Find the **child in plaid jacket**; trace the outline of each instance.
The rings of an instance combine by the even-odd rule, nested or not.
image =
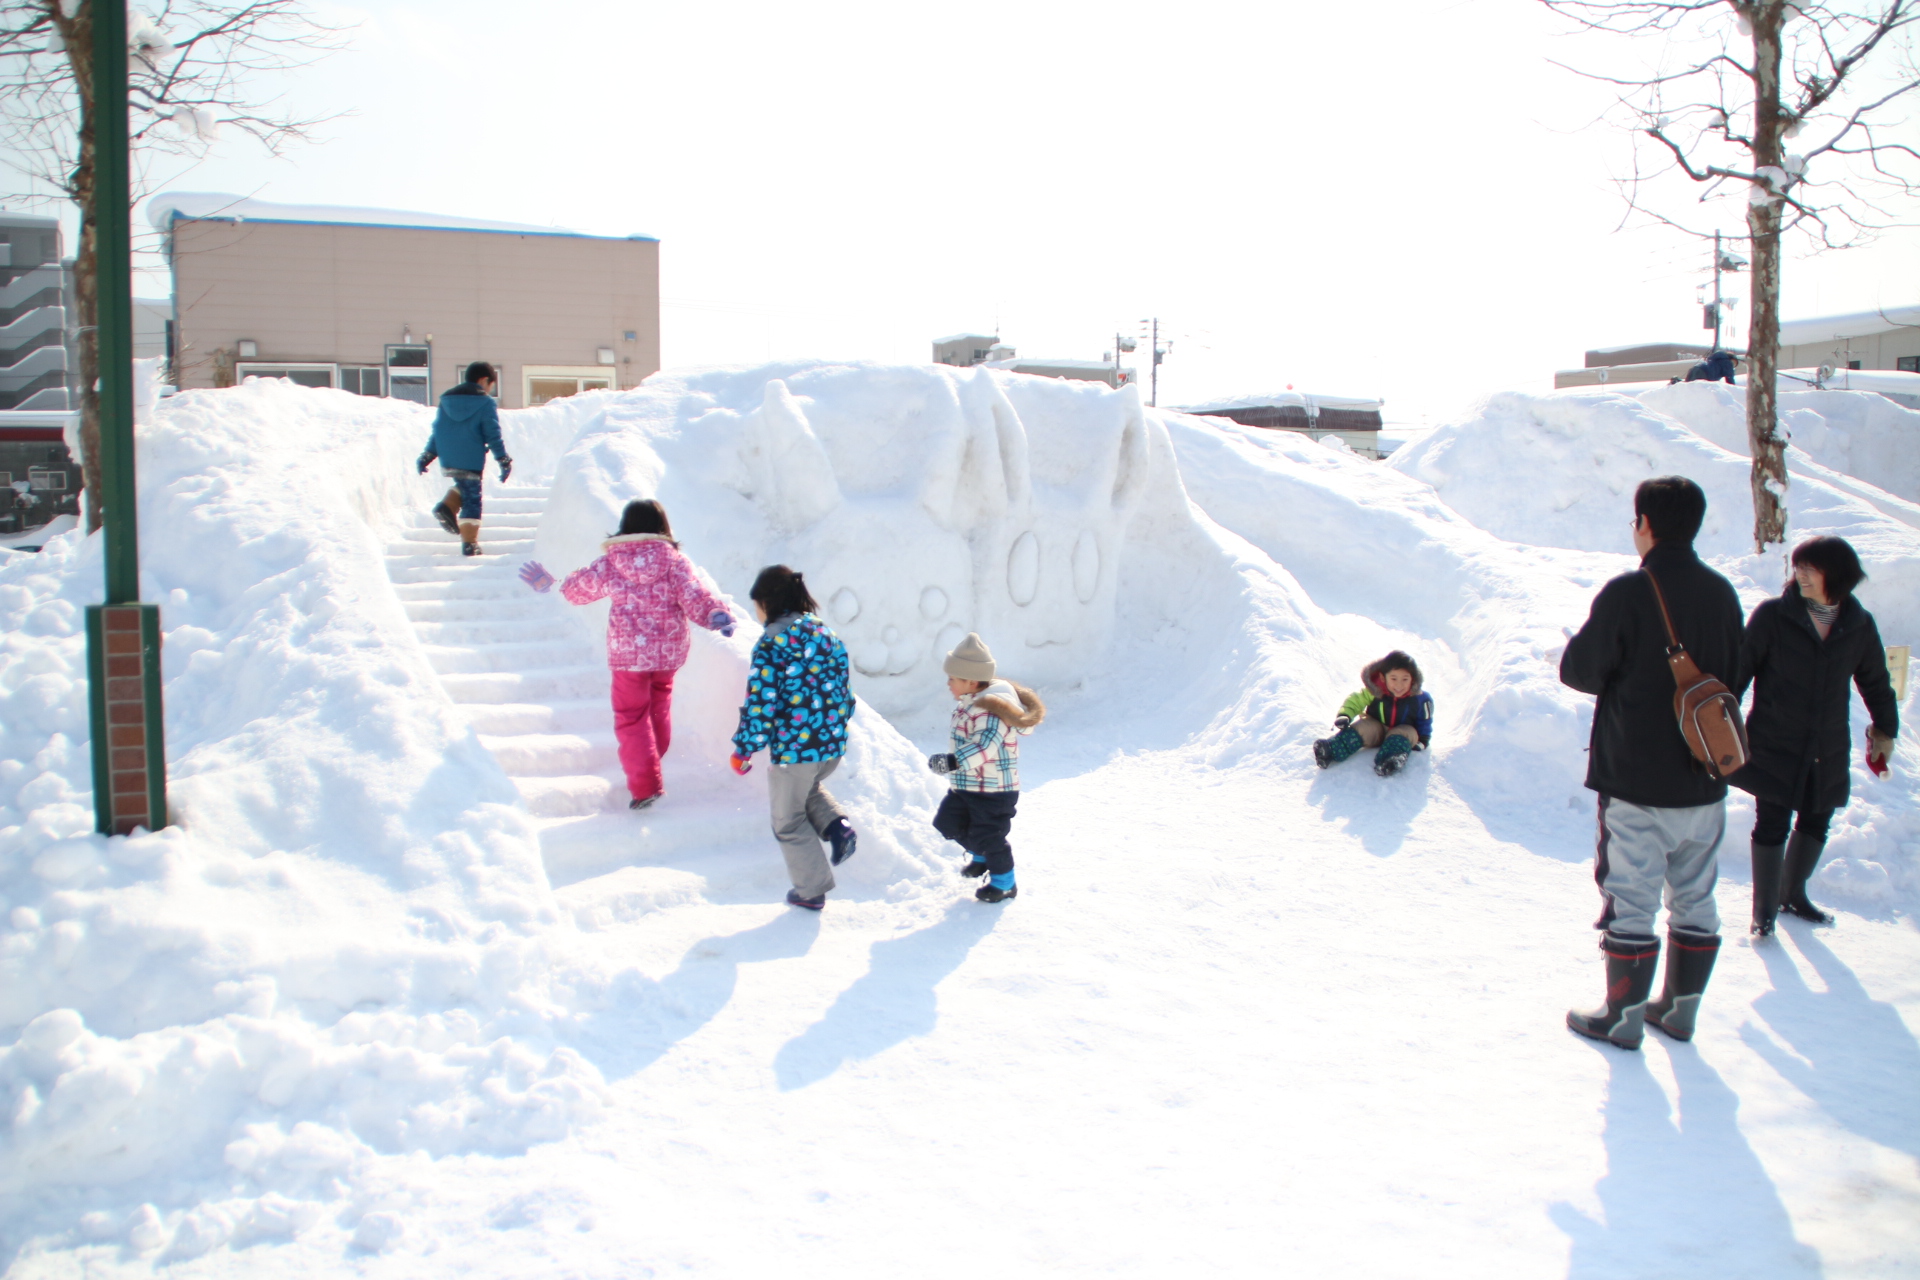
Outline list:
[[[951,721],[952,750],[929,757],[929,768],[949,779],[950,790],[933,818],[937,832],[958,843],[971,855],[961,874],[990,878],[975,894],[982,902],[997,903],[1017,896],[1009,831],[1019,798],[1018,739],[1033,730],[1046,714],[1037,693],[996,676],[995,661],[978,635],[971,632],[945,659],[949,690],[957,702]]]

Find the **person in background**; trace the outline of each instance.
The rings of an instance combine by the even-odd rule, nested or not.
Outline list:
[[[1680,729],[1675,709],[1676,687],[1660,602],[1663,598],[1680,641],[1704,674],[1737,678],[1741,651],[1741,608],[1733,585],[1699,559],[1692,545],[1707,512],[1704,491],[1685,477],[1671,476],[1643,481],[1634,494],[1633,544],[1642,557],[1640,569],[1614,578],[1598,592],[1585,625],[1568,641],[1559,667],[1563,684],[1596,697],[1586,786],[1599,794],[1595,874],[1604,906],[1597,922],[1606,966],[1606,998],[1597,1010],[1567,1012],[1567,1026],[1582,1035],[1637,1050],[1648,1022],[1675,1039],[1691,1039],[1701,998],[1717,958],[1720,922],[1713,897],[1727,786],[1696,761]],[[1649,1004],[1660,947],[1653,928],[1665,890],[1669,947],[1665,991]]]
[[[647,809],[664,795],[660,761],[672,742],[671,700],[675,676],[689,654],[688,621],[731,637],[735,623],[722,600],[707,588],[673,537],[667,513],[657,500],[631,501],[625,508],[618,532],[602,543],[603,554],[591,564],[569,575],[561,585],[562,596],[571,604],[582,605],[611,596],[606,652],[612,675],[611,699],[620,760],[628,782],[631,810]],[[549,592],[555,580],[538,561],[525,562],[519,577],[537,592]]]
[[[461,539],[463,556],[480,555],[479,534],[482,517],[482,481],[487,452],[491,451],[498,461],[500,482],[505,483],[511,473],[512,459],[505,451],[494,393],[498,375],[489,363],[477,360],[466,368],[464,383],[442,394],[429,442],[417,461],[418,472],[424,475],[436,457],[452,487],[430,511],[441,526]]]
[[[818,615],[818,608],[801,574],[781,564],[762,569],[749,593],[766,631],[754,647],[730,765],[738,775],[751,771],[750,757],[764,748],[770,754],[769,798],[773,832],[781,847],[792,885],[785,900],[792,906],[819,912],[836,883],[831,869],[855,855],[857,835],[844,809],[823,786],[842,758],[855,705],[849,686],[849,664],[844,644]],[[821,849],[823,838],[832,847],[830,856]]]
[[[1884,773],[1898,734],[1898,709],[1876,621],[1853,594],[1866,575],[1852,546],[1841,538],[1828,536],[1806,539],[1792,552],[1793,575],[1780,595],[1756,606],[1745,629],[1737,697],[1752,683],[1754,695],[1748,720],[1750,759],[1729,781],[1756,797],[1756,819],[1752,833],[1753,935],[1771,935],[1779,909],[1815,924],[1833,923],[1807,896],[1807,883],[1823,854],[1833,813],[1850,799],[1849,745],[1850,687],[1856,687],[1871,716],[1866,755],[1869,768]]]
[[[1732,385],[1736,381],[1737,359],[1733,354],[1724,350],[1714,349],[1707,357],[1690,368],[1685,376],[1685,381],[1723,381]]]

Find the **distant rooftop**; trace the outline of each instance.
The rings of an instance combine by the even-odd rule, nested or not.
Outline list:
[[[1217,414],[1232,410],[1265,408],[1306,407],[1310,402],[1318,408],[1360,410],[1377,410],[1385,404],[1384,399],[1375,397],[1351,397],[1333,396],[1287,390],[1275,393],[1228,398],[1190,406],[1180,406],[1172,411],[1196,414]]]
[[[1792,346],[1815,344],[1834,338],[1865,337],[1903,327],[1920,327],[1920,305],[1904,305],[1878,310],[1783,322],[1780,328],[1780,344]]]
[[[560,228],[442,214],[363,207],[275,203],[224,193],[192,192],[164,192],[149,200],[147,214],[152,226],[165,233],[175,220],[220,220],[323,225],[348,225],[411,229],[433,229],[588,238],[618,239],[623,237],[600,237]],[[631,235],[623,238],[633,240],[655,240],[647,235]]]

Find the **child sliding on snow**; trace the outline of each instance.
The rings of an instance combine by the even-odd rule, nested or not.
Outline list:
[[[928,757],[931,771],[949,778],[950,789],[932,820],[937,832],[961,845],[971,856],[961,874],[970,878],[986,874],[990,879],[974,895],[982,902],[996,903],[1016,897],[1014,861],[1008,836],[1019,798],[1018,739],[1039,725],[1046,710],[1033,690],[997,678],[994,659],[978,635],[971,632],[945,659],[949,691],[958,702],[951,719],[952,751]]]
[[[1414,750],[1425,750],[1431,737],[1433,708],[1431,696],[1422,691],[1420,668],[1408,654],[1396,650],[1362,669],[1363,689],[1347,697],[1334,722],[1337,734],[1313,743],[1315,761],[1321,769],[1342,762],[1363,748],[1377,748],[1373,770],[1382,777],[1400,772]]]

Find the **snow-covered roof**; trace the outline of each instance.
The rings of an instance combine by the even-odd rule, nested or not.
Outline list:
[[[1345,409],[1362,411],[1377,410],[1385,404],[1384,399],[1369,397],[1360,398],[1325,395],[1288,390],[1275,393],[1228,398],[1195,405],[1178,407],[1175,411],[1196,414],[1219,413],[1230,410],[1263,408],[1306,407],[1310,404],[1320,408]]]
[[[442,214],[363,207],[275,203],[223,193],[199,192],[163,192],[149,200],[148,217],[152,227],[165,233],[175,220],[225,220],[323,225],[351,225],[409,229],[433,229],[593,238],[584,233],[553,227]],[[634,240],[654,240],[652,236],[632,235],[623,238]]]
[[[933,339],[935,345],[944,345],[975,340],[985,340],[991,342],[998,342],[998,335],[992,335],[973,333],[961,333]]]
[[[1114,367],[1111,362],[1037,357],[1017,357],[1011,359],[981,362],[981,367],[1018,371],[1024,366],[1053,368],[1110,371]]]
[[[1903,326],[1920,326],[1920,305],[1906,305],[1871,311],[1783,322],[1780,331],[1780,344],[1794,346],[1819,343],[1828,339],[1862,337],[1887,332]]]

